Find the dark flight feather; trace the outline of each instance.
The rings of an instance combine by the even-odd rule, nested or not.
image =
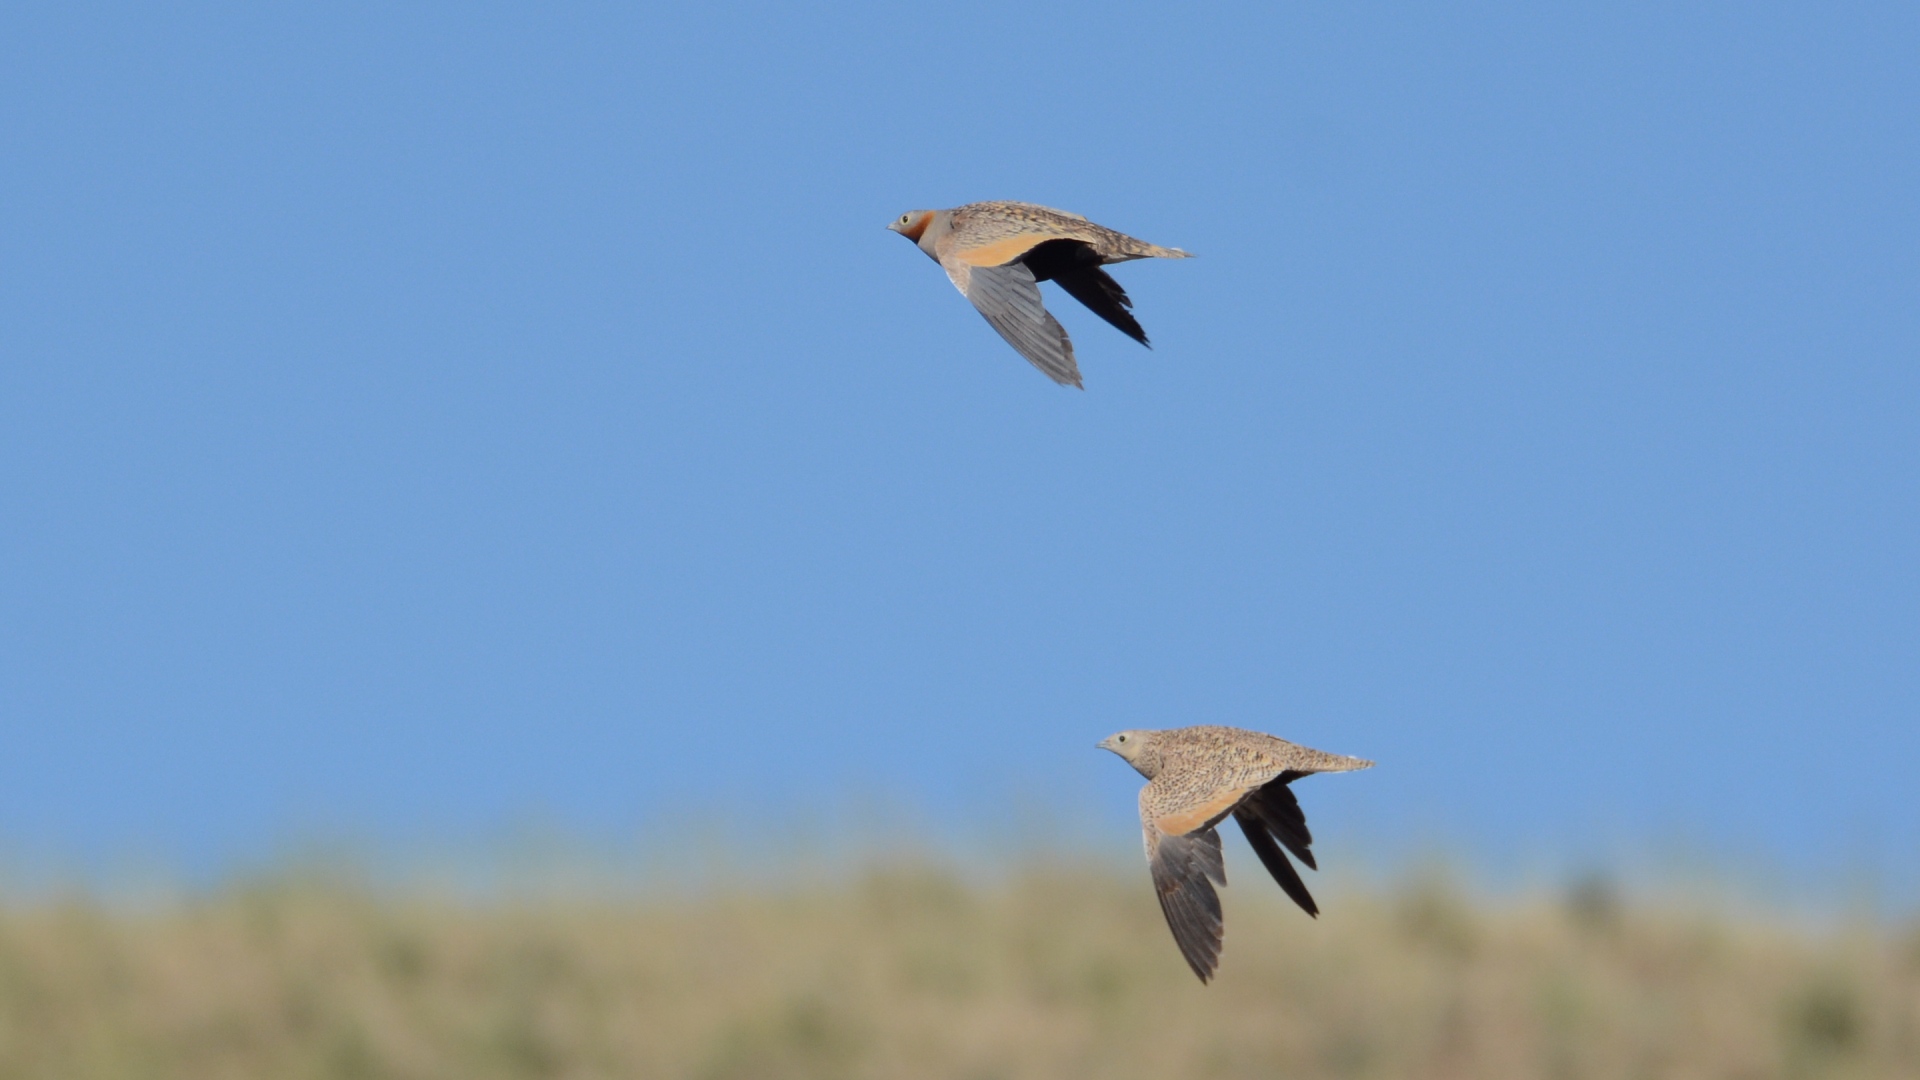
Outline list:
[[[1317,864],[1310,850],[1312,839],[1304,814],[1289,786],[1290,782],[1306,774],[1288,771],[1249,796],[1244,805],[1251,806],[1290,853],[1311,869],[1317,869]]]
[[[1031,270],[1036,281],[1053,280],[1078,301],[1115,327],[1143,345],[1151,346],[1144,331],[1130,312],[1133,303],[1119,283],[1102,269],[1102,259],[1092,246],[1082,241],[1070,239],[1058,239],[1041,242],[1019,259]]]
[[[1209,828],[1182,836],[1159,835],[1149,867],[1163,914],[1185,960],[1203,982],[1209,981],[1217,964],[1223,933],[1223,911],[1213,883],[1225,885],[1224,861],[1217,832]]]
[[[1310,916],[1318,917],[1317,905],[1298,873],[1269,834],[1266,822],[1252,810],[1244,806],[1234,811],[1235,818],[1253,849],[1283,891]]]

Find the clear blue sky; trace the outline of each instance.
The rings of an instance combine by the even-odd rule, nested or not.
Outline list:
[[[36,6],[0,18],[0,846],[85,860],[139,854],[217,867],[298,835],[472,838],[528,815],[600,836],[693,817],[804,816],[876,792],[958,836],[1020,799],[1133,841],[1133,773],[1091,744],[1118,727],[1231,722],[1382,762],[1371,774],[1311,781],[1312,820],[1384,848],[1437,840],[1501,858],[1597,859],[1679,838],[1804,871],[1920,876],[1920,12],[1912,5],[1244,5],[1193,10],[985,3],[955,7],[678,5]],[[1149,353],[1051,292],[1078,345],[1087,391],[1058,389],[1010,352],[925,258],[882,226],[905,210],[1002,197],[1053,204],[1200,258],[1117,268],[1157,348]]]

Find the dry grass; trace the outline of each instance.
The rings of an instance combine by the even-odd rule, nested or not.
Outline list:
[[[841,887],[725,889],[697,899],[481,904],[398,898],[374,891],[291,883],[240,886],[159,912],[127,913],[80,901],[0,910],[0,1078],[519,1077],[801,1078],[1232,1077],[1920,1077],[1920,934],[1878,927],[1816,931],[1787,921],[1622,909],[1602,893],[1482,911],[1432,884],[1388,894],[1333,895],[1318,923],[1288,909],[1241,864],[1221,978],[1204,988],[1185,970],[1161,922],[1143,872],[1039,870],[987,887],[931,870],[879,870]]]

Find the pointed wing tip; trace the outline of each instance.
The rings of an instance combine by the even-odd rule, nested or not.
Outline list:
[[[1224,864],[1217,833],[1210,829],[1198,834],[1173,836],[1162,833],[1150,822],[1146,822],[1148,863],[1159,906],[1181,956],[1203,984],[1209,981],[1218,965],[1224,934],[1223,913],[1215,885],[1225,886]]]
[[[1194,942],[1194,951],[1190,953],[1186,942],[1176,940],[1183,958],[1193,972],[1203,984],[1208,984],[1218,971],[1220,941],[1216,938],[1209,951],[1201,942]]]

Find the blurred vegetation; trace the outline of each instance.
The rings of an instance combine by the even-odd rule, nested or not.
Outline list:
[[[817,1078],[1231,1077],[1612,1078],[1920,1077],[1920,929],[1867,921],[1845,926],[1638,905],[1599,878],[1580,881],[1559,898],[1477,902],[1434,875],[1381,892],[1324,890],[1324,917],[1308,920],[1241,859],[1228,900],[1228,935],[1220,978],[1203,988],[1184,967],[1159,916],[1144,869],[1038,867],[990,884],[911,864],[873,869],[839,884],[746,886],[672,898],[611,897],[480,902],[288,877],[232,886],[194,899],[133,909],[89,900],[19,901],[0,907],[0,1078],[387,1078],[622,1077],[758,1080]]]

